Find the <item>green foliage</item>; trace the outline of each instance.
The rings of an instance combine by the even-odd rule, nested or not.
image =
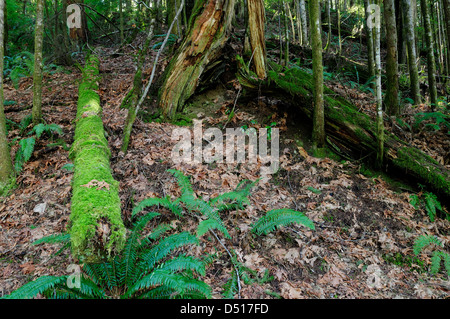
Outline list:
[[[276,209],[270,211],[264,216],[255,223],[253,225],[252,231],[259,235],[264,234],[264,235],[280,227],[296,223],[303,225],[313,230],[315,229],[314,223],[306,216],[301,212],[289,209]]]
[[[416,209],[422,208],[423,206],[429,217],[432,222],[434,221],[439,211],[443,213],[448,220],[450,217],[450,215],[446,213],[443,209],[441,204],[438,199],[436,195],[430,192],[424,192],[420,194],[414,194],[410,195],[410,204]]]
[[[32,130],[28,133],[29,135],[34,133],[36,136],[36,138],[40,138],[43,133],[47,133],[50,137],[53,137],[56,132],[59,135],[63,135],[63,132],[60,126],[56,124],[45,124],[41,123],[35,126],[34,126]]]
[[[33,74],[34,64],[34,56],[32,52],[24,51],[19,53],[12,57],[5,56],[4,61],[5,59],[4,76],[9,77],[13,84],[16,89],[18,88],[18,85],[21,78],[30,76]]]
[[[434,112],[422,113],[417,113],[415,116],[415,122],[413,126],[415,130],[419,127],[422,122],[427,122],[424,126],[425,129],[430,129],[436,132],[444,128],[448,130],[447,134],[450,134],[450,117],[449,115],[439,111]]]
[[[14,164],[16,172],[20,172],[23,168],[23,164],[29,160],[34,150],[35,143],[36,139],[32,137],[30,138],[23,139],[19,141],[19,148],[15,156],[15,162]]]
[[[144,232],[151,221],[160,214],[154,212],[145,215],[136,220],[128,237],[124,249],[121,254],[111,261],[97,264],[83,264],[79,287],[70,287],[67,283],[68,276],[53,277],[45,276],[28,283],[4,298],[10,299],[23,298],[33,298],[40,294],[50,299],[62,299],[120,298],[124,299],[133,298],[154,298],[161,299],[184,298],[211,298],[211,288],[197,277],[205,274],[205,261],[178,253],[179,249],[183,247],[198,244],[198,239],[187,232],[178,233],[167,235],[167,231],[171,229],[170,225],[164,224],[152,228],[150,232]],[[69,239],[67,234],[49,236],[34,243],[35,244],[65,242]]]
[[[27,134],[29,135],[34,133],[35,137],[26,138],[19,141],[19,148],[15,156],[15,164],[14,162],[16,172],[20,172],[23,168],[23,164],[27,162],[30,159],[35,147],[36,139],[40,138],[44,132],[50,135],[51,138],[56,133],[63,136],[63,133],[61,127],[55,124],[45,124],[41,123],[33,127],[31,131]],[[23,119],[19,125],[20,130],[23,131],[28,127],[32,120],[31,116],[28,116]]]
[[[175,34],[170,34],[168,38],[168,40],[166,44],[167,47],[171,47],[170,46],[175,44],[178,38],[179,37]],[[154,50],[158,49],[162,46],[163,42],[161,41],[162,42],[158,42],[152,46],[153,51]],[[160,35],[155,35],[155,37],[160,37],[164,38],[168,35],[166,34],[162,34]]]
[[[450,254],[442,250],[435,249],[432,253],[430,271],[432,274],[436,274],[439,272],[441,265],[441,261],[443,261],[444,267],[450,280]],[[443,243],[439,239],[434,236],[424,235],[417,238],[414,244],[413,249],[416,256],[417,256],[427,247],[431,245],[441,247],[443,247]]]

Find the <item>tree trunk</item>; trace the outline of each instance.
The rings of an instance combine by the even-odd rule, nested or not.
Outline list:
[[[428,83],[429,87],[430,101],[433,110],[437,105],[437,98],[436,73],[436,68],[434,52],[434,41],[432,32],[432,28],[430,20],[429,9],[426,0],[420,0],[421,4],[421,9],[424,20],[425,37],[426,41],[427,59]]]
[[[379,22],[375,21],[375,27],[374,25],[375,33],[374,41],[375,57],[375,76],[376,98],[376,106],[377,116],[376,120],[377,128],[376,132],[377,142],[377,147],[376,166],[380,168],[382,167],[384,158],[384,126],[382,104],[382,95],[381,72],[382,72],[381,65],[381,24],[381,16]]]
[[[6,128],[6,119],[4,111],[3,77],[4,63],[3,65],[4,51],[4,47],[3,44],[0,48],[0,196],[4,194],[11,186],[13,179],[13,173],[14,173],[8,144]],[[5,27],[5,18],[4,13],[5,7],[5,0],[0,0],[0,43],[4,43]]]
[[[216,60],[220,57],[221,50],[228,39],[232,18],[234,11],[234,0],[197,0],[191,16],[190,23],[185,37],[165,71],[164,76],[164,80],[159,93],[159,104],[165,117],[169,118],[173,118],[176,112],[182,110],[187,99],[192,96],[199,82],[200,78],[208,64]]]
[[[387,51],[386,64],[387,86],[385,100],[385,105],[386,113],[392,116],[398,116],[400,113],[400,106],[398,97],[399,93],[398,74],[397,41],[397,35],[395,15],[395,11],[394,0],[384,0],[384,13],[386,29],[386,41]]]
[[[128,148],[133,124],[137,115],[136,108],[138,107],[138,103],[142,93],[142,74],[146,55],[150,46],[150,43],[153,38],[154,34],[154,30],[156,18],[156,14],[153,14],[150,24],[148,33],[145,41],[143,46],[139,52],[136,71],[133,82],[133,86],[130,91],[124,99],[121,104],[121,108],[123,107],[128,109],[128,113],[126,121],[124,127],[122,144],[121,151],[126,153]]]
[[[309,41],[308,36],[307,15],[308,17],[306,10],[305,0],[300,0],[299,3],[299,7],[301,19],[302,29],[302,37],[303,41],[302,45],[308,45]]]
[[[369,29],[367,21],[369,20],[369,13],[368,9],[370,4],[369,0],[364,0],[365,13],[366,23],[364,23],[364,28],[366,32],[367,38],[367,54],[368,60],[367,58],[368,64],[369,78],[371,78],[372,83],[374,83],[375,73],[375,66],[373,40],[373,34],[372,29]],[[375,85],[376,84],[374,84],[370,86],[374,89]]]
[[[247,0],[248,8],[248,16],[249,36],[250,48],[251,46],[252,61],[254,68],[255,73],[262,79],[266,78],[266,52],[265,29],[265,13],[264,4],[263,0]]]
[[[341,97],[335,92],[324,86],[324,108],[326,139],[328,146],[338,153],[345,157],[375,161],[375,156],[377,149],[377,123],[367,115],[358,111],[358,108]],[[402,141],[391,133],[385,131],[384,156],[384,164],[392,174],[403,174],[416,183],[427,185],[436,195],[450,199],[450,171],[428,155]],[[263,92],[267,95],[274,96],[292,104],[302,114],[311,120],[313,119],[313,103],[314,81],[313,76],[298,68],[282,71],[282,67],[272,63],[266,81],[261,81],[246,74],[244,69],[240,68],[237,75],[242,85],[246,88],[248,93],[261,94],[257,92]]]
[[[447,68],[448,76],[450,76],[450,0],[442,0],[444,9],[444,15],[446,23],[447,51]],[[449,78],[447,83],[450,83],[450,78]]]
[[[408,61],[410,81],[411,94],[415,105],[421,104],[421,99],[419,82],[418,69],[418,61],[416,53],[414,24],[413,15],[413,9],[411,4],[411,0],[403,0],[403,5],[406,39],[407,45]]]
[[[327,52],[329,49],[329,47],[331,44],[332,24],[331,21],[331,13],[330,8],[331,4],[331,0],[325,0],[325,7],[327,18],[327,42],[324,50]]]
[[[42,88],[43,66],[43,51],[43,41],[44,25],[43,18],[44,0],[38,0],[36,8],[36,15],[35,38],[34,61],[33,88],[33,107],[32,112],[33,124],[35,125],[39,124],[42,120]]]
[[[94,263],[103,261],[111,258],[116,254],[121,252],[124,246],[126,237],[126,231],[121,218],[121,206],[118,193],[119,189],[119,183],[115,181],[111,173],[109,160],[111,155],[105,135],[101,114],[102,110],[98,93],[98,71],[99,61],[96,56],[91,55],[87,60],[83,72],[83,78],[79,88],[79,93],[74,141],[69,156],[74,162],[74,174],[72,184],[72,191],[70,225],[70,234],[73,257],[83,263]]]
[[[310,0],[310,20],[311,42],[312,50],[313,70],[314,104],[313,127],[312,135],[314,147],[317,150],[323,148],[325,144],[324,112],[323,99],[323,71],[322,50],[321,29],[322,31],[320,20],[320,9],[319,0]]]

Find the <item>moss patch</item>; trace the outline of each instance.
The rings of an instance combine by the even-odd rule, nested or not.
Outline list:
[[[72,185],[73,192],[71,205],[70,228],[72,252],[73,256],[82,262],[93,263],[109,259],[123,249],[126,237],[126,231],[121,218],[120,200],[118,195],[119,183],[115,181],[111,173],[109,160],[111,155],[105,135],[101,115],[100,99],[96,91],[98,87],[97,79],[99,59],[92,54],[87,60],[83,73],[83,80],[79,87],[79,94],[74,142],[69,155],[74,164],[74,174]]]

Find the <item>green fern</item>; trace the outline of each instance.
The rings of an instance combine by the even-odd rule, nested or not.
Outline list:
[[[175,214],[181,217],[182,211],[178,201],[172,202],[168,196],[164,198],[149,198],[142,201],[134,208],[132,212],[132,216],[135,216],[146,208],[156,206],[160,206],[168,209]]]
[[[128,236],[124,251],[112,261],[96,264],[83,264],[79,287],[70,288],[67,284],[68,276],[52,277],[42,277],[28,283],[4,298],[33,298],[40,294],[48,299],[97,298],[211,298],[211,289],[207,284],[200,280],[199,276],[205,275],[205,261],[183,254],[178,253],[183,247],[199,244],[198,238],[186,232],[172,234],[167,236],[167,231],[172,228],[168,225],[161,224],[151,230],[149,234],[143,235],[149,223],[160,214],[153,212],[138,218]],[[60,234],[46,237],[35,242],[35,244],[67,242],[68,234]]]
[[[15,168],[16,172],[20,172],[23,168],[23,164],[29,160],[34,150],[35,143],[36,139],[32,137],[30,138],[23,139],[19,141],[19,148],[15,156]]]
[[[27,134],[36,134],[36,138],[40,138],[41,136],[44,132],[48,134],[52,137],[56,133],[63,136],[63,132],[60,126],[56,124],[46,124],[40,123],[33,127],[33,129]]]
[[[430,192],[425,192],[419,195],[415,194],[410,195],[410,203],[415,209],[419,209],[422,205],[427,213],[431,221],[433,222],[438,214],[438,210],[439,211],[444,214],[447,219],[449,219],[450,215],[446,213],[443,209],[441,204],[438,199],[436,195]]]
[[[450,254],[442,250],[434,250],[432,253],[430,271],[433,274],[437,274],[440,269],[442,259],[444,262],[444,267],[447,273],[447,275],[450,279]],[[417,238],[415,242],[413,247],[413,251],[417,257],[426,247],[430,245],[434,245],[439,247],[443,247],[443,244],[437,237],[428,235],[424,235]]]
[[[305,215],[301,212],[296,211],[291,209],[276,209],[268,212],[255,223],[253,224],[252,231],[259,235],[263,234],[267,234],[272,231],[273,231],[281,226],[285,226],[294,223],[298,223],[307,227],[313,230],[315,229],[314,223]]]

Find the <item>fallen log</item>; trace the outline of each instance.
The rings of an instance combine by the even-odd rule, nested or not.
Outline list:
[[[77,108],[75,136],[69,155],[74,164],[74,174],[72,184],[71,212],[69,226],[72,254],[74,258],[84,263],[91,263],[100,262],[111,258],[124,248],[126,232],[121,216],[121,207],[118,193],[119,183],[115,181],[111,173],[109,160],[111,155],[105,134],[101,115],[102,111],[98,92],[98,74],[99,60],[96,56],[92,55],[87,58],[83,73],[83,78],[80,84]]]
[[[367,115],[358,111],[354,105],[324,85],[325,125],[328,145],[342,153],[357,159],[375,159],[377,147],[376,128],[376,122]],[[448,200],[450,199],[450,171],[431,157],[418,149],[410,146],[405,142],[389,132],[385,130],[385,144],[384,167],[392,172],[401,172],[414,181],[427,186],[436,194]],[[262,92],[287,100],[300,112],[312,120],[313,108],[312,104],[313,90],[313,82],[312,75],[298,68],[283,70],[281,66],[272,63],[267,79],[261,80],[253,73],[246,68],[245,64],[241,63],[237,76],[241,84],[249,91]]]

